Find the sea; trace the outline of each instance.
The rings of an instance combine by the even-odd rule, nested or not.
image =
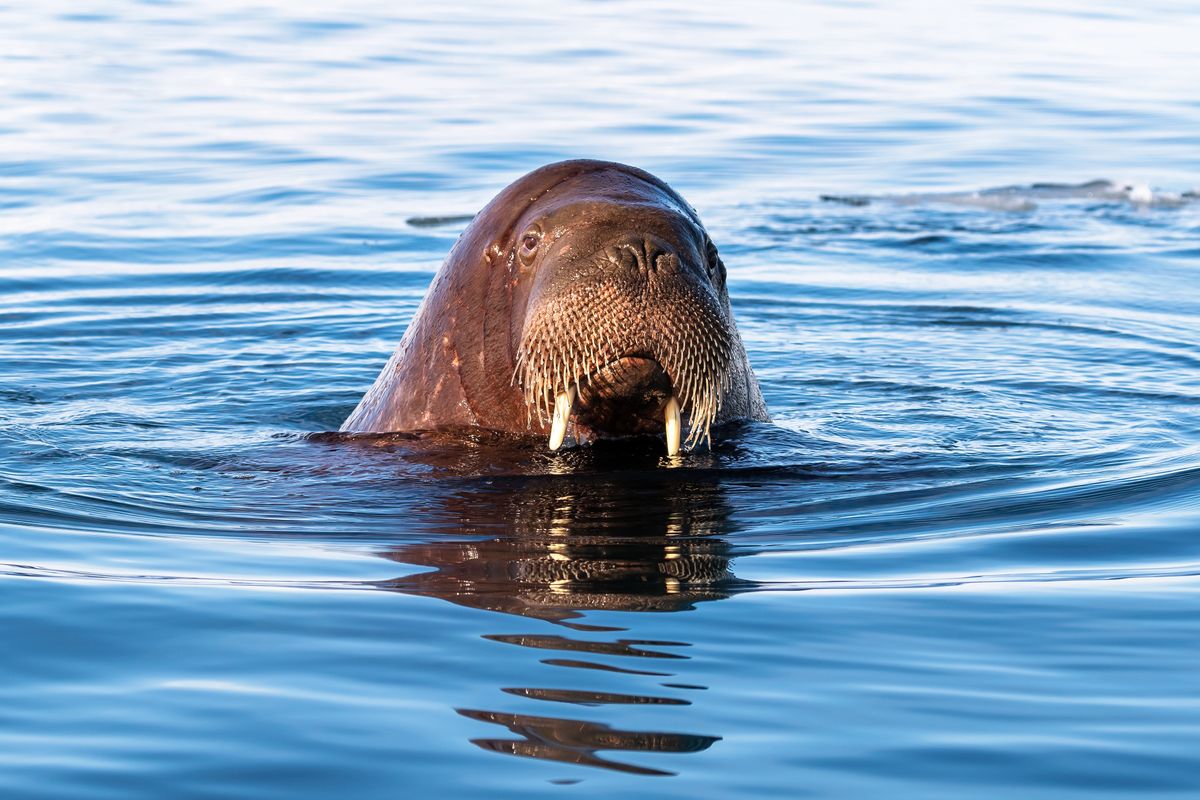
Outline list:
[[[1192,0],[979,0],[695,3],[682,0],[422,3],[195,0],[0,1],[0,797],[41,799],[276,798],[1182,798],[1200,796],[1200,6]],[[335,432],[394,350],[437,268],[473,214],[503,187],[536,166],[574,157],[636,164],[668,182],[696,208],[727,264],[732,307],[771,414],[673,462],[655,439],[563,449],[479,434],[446,440],[338,437]]]

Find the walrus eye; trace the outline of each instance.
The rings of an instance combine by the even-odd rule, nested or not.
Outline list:
[[[710,239],[706,239],[705,243],[707,264],[710,277],[717,278],[722,266],[716,246]]]
[[[531,230],[523,235],[521,239],[518,254],[522,262],[527,264],[533,259],[541,240],[540,233],[535,230]]]

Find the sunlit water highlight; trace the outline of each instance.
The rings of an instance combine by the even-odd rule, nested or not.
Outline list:
[[[1199,16],[1193,4],[740,4],[722,12],[680,3],[464,4],[416,10],[381,4],[50,3],[0,6],[0,632],[0,793],[6,797],[615,796],[1186,797],[1200,784],[1200,692],[1195,643],[1200,640],[1200,202],[1175,202],[1200,185]],[[616,158],[660,174],[696,206],[727,261],[734,309],[773,416],[668,469],[656,443],[552,453],[487,437],[453,443],[308,435],[338,428],[398,341],[433,272],[469,216],[511,179],[547,161],[571,157]],[[1101,178],[1131,187],[1124,197],[1048,197],[1031,190],[1008,210],[960,199],[978,188]],[[886,198],[869,204],[822,201],[821,196]]]

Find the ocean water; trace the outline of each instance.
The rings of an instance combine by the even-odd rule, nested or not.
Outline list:
[[[1200,790],[1200,220],[1199,6],[1190,2],[802,3],[486,3],[104,2],[0,5],[0,675],[0,795],[6,798],[587,797],[1195,797]],[[773,416],[667,469],[654,442],[550,452],[509,442],[346,441],[330,436],[372,383],[466,219],[507,183],[537,165],[569,157],[612,158],[654,171],[695,205],[725,257],[735,313]],[[1114,180],[1107,194],[1033,187]]]

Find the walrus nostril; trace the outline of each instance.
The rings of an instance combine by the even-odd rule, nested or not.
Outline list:
[[[660,267],[665,266],[662,259],[668,259],[671,255],[669,251],[650,238],[646,238],[642,244],[645,261],[644,262],[648,271],[657,271]]]
[[[626,269],[635,269],[641,272],[654,272],[678,267],[678,257],[669,249],[651,238],[623,242],[610,248],[608,252],[609,259],[615,264]]]
[[[633,270],[643,270],[643,264],[640,254],[636,248],[630,245],[626,244],[616,246],[610,249],[608,254],[611,262],[616,265],[624,269]]]

